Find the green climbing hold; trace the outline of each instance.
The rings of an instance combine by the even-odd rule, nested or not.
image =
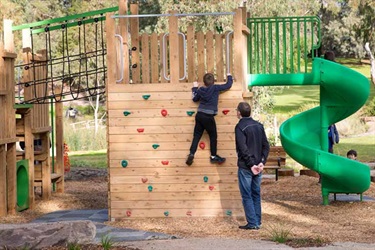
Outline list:
[[[149,192],[152,192],[153,188],[150,184],[148,187]]]
[[[204,178],[204,182],[208,182],[208,177],[206,176],[204,176],[203,180]]]
[[[144,100],[148,100],[149,99],[151,95],[147,94],[149,95],[144,95],[142,96]]]
[[[151,146],[155,149],[156,149],[161,145],[157,144],[154,144]]]
[[[186,113],[190,116],[191,116],[196,112],[194,111],[187,111]]]
[[[226,213],[226,215],[231,216],[232,215],[232,211],[231,210],[227,210]]]
[[[128,161],[124,160],[122,160],[121,163],[122,167],[124,168],[128,166]]]
[[[123,112],[124,116],[127,116],[131,114],[131,112],[129,111],[125,111]]]
[[[164,214],[165,216],[169,216],[169,212],[167,211],[165,211]]]

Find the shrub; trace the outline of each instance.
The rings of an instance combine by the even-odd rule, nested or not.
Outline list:
[[[363,109],[363,111],[365,116],[375,116],[375,95],[372,100],[368,102],[369,103],[365,105]]]

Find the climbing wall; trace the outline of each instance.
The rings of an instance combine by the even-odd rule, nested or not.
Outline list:
[[[111,192],[110,203],[112,218],[135,217],[190,216],[217,216],[236,213],[242,208],[238,191],[236,158],[234,138],[234,127],[237,122],[235,107],[242,98],[242,91],[236,82],[230,91],[220,95],[219,113],[216,117],[218,133],[218,153],[228,159],[224,165],[212,165],[209,161],[210,152],[208,136],[205,134],[201,140],[192,166],[188,167],[185,162],[192,141],[195,115],[197,104],[191,101],[191,82],[177,85],[165,84],[118,85],[111,86],[108,94],[110,100],[108,118],[109,125],[108,135],[110,159],[110,188]]]
[[[238,10],[234,19],[234,31],[220,34],[210,31],[204,33],[195,31],[190,26],[183,37],[178,31],[178,21],[176,16],[169,17],[169,32],[166,39],[164,34],[139,35],[134,17],[129,22],[129,26],[122,20],[117,23],[108,13],[106,19],[108,81],[106,85],[107,101],[107,126],[109,181],[109,218],[113,220],[152,217],[164,217],[243,216],[242,204],[238,188],[234,130],[238,120],[235,110],[239,102],[252,95],[247,92],[243,75],[245,71],[242,62],[246,61],[246,54],[242,53],[245,43],[243,14],[242,10]],[[210,147],[207,133],[202,137],[192,165],[188,167],[185,163],[193,137],[193,131],[198,103],[193,103],[191,89],[194,81],[202,82],[204,72],[213,72],[218,84],[224,84],[227,72],[233,73],[235,81],[231,89],[220,95],[219,102],[219,111],[216,119],[218,134],[218,154],[228,159],[222,166],[209,163]],[[137,14],[137,8],[131,4],[131,14]],[[126,27],[131,27],[129,40]],[[128,13],[120,8],[120,13]],[[165,41],[167,53],[163,48]]]

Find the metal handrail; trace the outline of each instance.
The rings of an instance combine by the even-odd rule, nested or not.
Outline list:
[[[121,65],[120,74],[121,72],[120,76],[122,76],[117,80],[116,78],[116,83],[122,82],[124,77],[124,58],[123,54],[124,56],[123,49],[123,39],[121,35],[117,34],[115,34],[115,37],[119,38],[120,42],[120,67]]]
[[[166,41],[165,37],[170,34],[169,33],[165,33],[163,36],[163,75],[166,80],[170,80],[170,77],[167,77],[166,72],[166,64],[167,66],[166,57]],[[186,77],[186,71],[187,67],[186,58],[186,37],[184,33],[178,32],[178,35],[181,35],[183,39],[183,49],[184,67],[184,75],[178,80],[184,80]]]
[[[230,35],[233,34],[233,31],[231,31],[227,33],[226,36],[226,47],[227,45],[226,54],[226,58],[227,66],[226,64],[227,70],[226,74],[227,72],[227,74],[230,73],[230,59],[229,61],[230,54],[230,50],[229,43]]]

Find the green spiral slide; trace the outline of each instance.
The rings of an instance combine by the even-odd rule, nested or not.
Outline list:
[[[370,186],[370,170],[368,166],[362,163],[339,156],[328,152],[328,126],[344,119],[354,113],[363,106],[368,98],[370,90],[369,80],[361,74],[337,63],[319,58],[315,58],[313,64],[311,73],[301,74],[249,74],[249,87],[256,86],[307,85],[320,85],[320,106],[301,113],[289,119],[282,124],[280,128],[280,135],[282,144],[286,152],[294,159],[301,164],[321,174],[322,178],[321,186],[324,205],[328,205],[329,201],[328,199],[329,193],[356,193],[360,194],[367,190]]]

